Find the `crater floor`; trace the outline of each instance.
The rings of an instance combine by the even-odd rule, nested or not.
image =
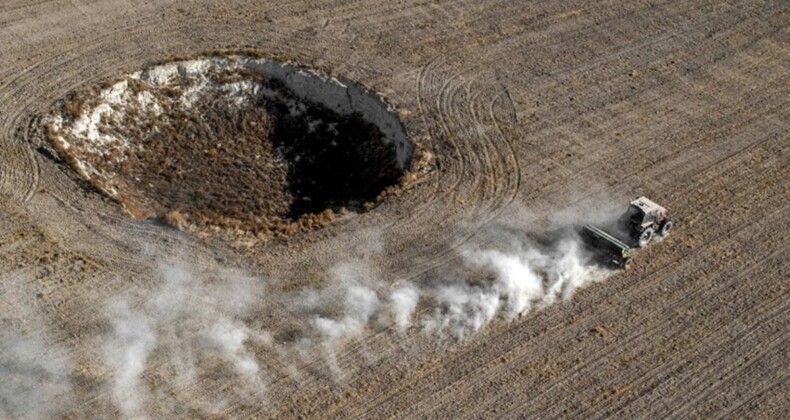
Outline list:
[[[293,226],[312,227],[299,222],[318,220],[318,225],[328,223],[338,211],[362,211],[372,207],[386,188],[396,186],[411,163],[412,146],[390,106],[373,92],[294,65],[253,57],[228,55],[207,57],[152,66],[101,87],[85,87],[68,95],[43,121],[49,139],[59,155],[96,188],[120,202],[135,217],[161,218],[178,226],[219,227],[266,235],[294,231]],[[357,95],[370,95],[365,101],[352,102],[349,88]]]

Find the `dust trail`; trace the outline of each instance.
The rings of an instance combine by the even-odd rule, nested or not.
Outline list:
[[[151,299],[142,302],[130,296],[114,299],[106,308],[110,328],[105,341],[105,362],[114,372],[113,394],[117,405],[126,417],[148,414],[147,403],[154,399],[143,382],[151,365],[169,367],[161,393],[187,394],[183,398],[196,402],[199,412],[209,415],[224,410],[240,399],[265,405],[263,371],[258,360],[262,348],[287,367],[296,381],[303,377],[298,365],[322,358],[334,380],[347,375],[338,358],[347,344],[364,339],[368,335],[388,330],[403,337],[413,332],[421,332],[433,337],[462,340],[478,332],[496,319],[511,321],[523,315],[570,298],[578,288],[607,277],[612,272],[596,264],[577,234],[575,225],[561,223],[535,233],[527,229],[497,226],[487,230],[479,246],[469,245],[459,250],[456,269],[412,280],[398,279],[383,271],[386,242],[377,231],[353,247],[361,257],[340,262],[325,270],[321,289],[309,289],[290,296],[296,332],[291,338],[274,340],[268,333],[242,320],[252,310],[261,311],[261,298],[251,278],[229,270],[214,276],[195,275],[177,264],[161,267],[161,283]],[[216,385],[221,392],[210,396],[196,395],[202,387],[231,373],[237,386]],[[363,342],[358,351],[372,364],[378,355],[368,354]]]
[[[0,418],[46,418],[55,416],[59,408],[58,397],[67,396],[71,391],[71,380],[72,364],[64,350],[54,345],[46,343],[42,338],[25,334],[4,326],[0,333],[0,395]]]
[[[459,251],[459,260],[464,272],[432,276],[428,282],[419,283],[422,306],[426,308],[420,320],[421,329],[428,334],[462,339],[478,331],[498,317],[507,321],[571,298],[576,290],[593,282],[602,281],[614,272],[601,264],[599,259],[588,248],[577,233],[583,223],[607,224],[617,219],[620,211],[607,204],[618,200],[588,200],[577,205],[556,211],[545,220],[536,219],[530,210],[523,206],[515,206],[512,210],[513,214],[484,229],[477,239],[485,245],[468,245]]]
[[[341,314],[335,317],[325,316],[317,316],[313,318],[312,323],[313,333],[300,342],[303,351],[315,346],[320,347],[330,370],[337,378],[344,375],[336,359],[336,354],[342,345],[363,336],[367,332],[376,329],[392,328],[397,332],[404,333],[412,324],[412,318],[418,304],[419,292],[415,286],[409,284],[398,286],[389,290],[382,287],[378,291],[368,286],[357,284],[351,284],[344,288],[344,299]],[[373,356],[369,354],[368,359],[375,360]]]
[[[389,300],[389,315],[392,323],[398,332],[402,333],[408,329],[412,322],[412,316],[416,309],[419,297],[419,292],[413,285],[403,285],[394,289],[390,295]]]
[[[3,310],[0,320],[0,418],[49,418],[54,417],[73,401],[74,359],[68,349],[59,344],[59,338],[51,328],[46,315],[39,312],[38,305],[32,304],[30,297],[37,294],[36,281],[32,274],[24,270],[19,270],[0,274],[0,306]]]
[[[608,277],[613,271],[599,264],[576,233],[578,226],[573,222],[582,218],[580,209],[567,209],[552,216],[547,226],[538,234],[528,228],[497,225],[489,228],[484,232],[486,247],[467,246],[459,251],[458,258],[462,269],[414,281],[397,281],[394,287],[386,287],[379,274],[357,263],[353,276],[348,275],[348,263],[341,264],[330,271],[325,289],[346,289],[344,310],[338,315],[317,317],[313,324],[319,344],[334,350],[337,345],[364,334],[366,330],[380,327],[391,328],[400,334],[415,326],[427,334],[463,339],[479,331],[495,319],[511,320],[535,310],[539,310],[562,300],[568,301],[577,289]],[[592,220],[610,220],[614,213],[608,209],[587,205],[584,215]],[[347,287],[349,277],[353,277],[359,285]],[[339,272],[347,274],[338,277]]]
[[[499,296],[492,289],[466,284],[442,286],[433,292],[433,299],[437,302],[433,314],[425,316],[422,320],[422,326],[426,332],[439,334],[449,331],[454,337],[462,339],[470,333],[478,331],[496,316],[500,303]]]
[[[391,328],[397,332],[403,333],[412,325],[419,298],[419,290],[414,284],[407,282],[397,282],[390,286],[383,279],[383,275],[377,267],[368,263],[376,260],[383,250],[383,245],[377,235],[371,234],[367,241],[356,244],[355,248],[365,259],[341,262],[326,270],[325,288],[305,292],[296,300],[293,310],[309,318],[309,328],[297,343],[303,359],[308,359],[317,353],[325,360],[329,369],[335,378],[344,376],[336,357],[342,346],[373,331]],[[371,360],[375,358],[371,355],[362,355]]]
[[[424,317],[422,324],[427,333],[447,333],[456,338],[461,339],[479,330],[498,316],[509,320],[555,303],[558,298],[569,300],[575,290],[591,282],[602,280],[612,272],[593,263],[591,256],[586,253],[578,237],[568,236],[547,247],[531,246],[528,242],[512,250],[486,249],[466,250],[462,252],[462,261],[470,268],[482,271],[488,278],[487,282],[473,284],[466,279],[450,284],[445,284],[433,290],[426,290],[425,294],[431,296],[437,306],[432,313]]]
[[[266,331],[255,331],[240,320],[250,307],[255,298],[251,279],[230,271],[207,277],[197,276],[180,266],[168,265],[160,268],[161,284],[152,299],[142,302],[132,296],[118,297],[108,303],[105,311],[110,327],[104,339],[103,356],[105,364],[113,371],[112,394],[117,407],[125,417],[145,417],[148,413],[146,402],[161,398],[150,394],[148,385],[143,378],[147,368],[154,364],[169,373],[158,386],[173,394],[199,392],[191,389],[198,382],[207,386],[227,372],[234,374],[238,386],[210,395],[193,396],[199,410],[209,414],[225,409],[231,401],[259,394],[265,388],[259,365],[250,346],[270,346],[271,338]],[[264,403],[260,396],[257,401]]]
[[[344,316],[338,320],[319,317],[314,320],[315,327],[321,336],[329,340],[340,340],[359,335],[361,331],[368,323],[371,318],[379,308],[380,302],[375,292],[366,287],[354,285],[348,288],[346,295],[344,306]]]
[[[156,344],[156,337],[152,329],[151,321],[145,314],[133,312],[126,301],[118,300],[110,303],[107,308],[107,316],[111,318],[112,332],[103,346],[105,363],[114,371],[113,398],[119,408],[126,417],[136,417],[141,415],[140,401],[144,392],[140,385],[140,376],[144,370],[149,354]]]
[[[334,319],[317,316],[312,322],[318,335],[330,368],[335,375],[341,375],[341,370],[338,365],[335,354],[337,347],[351,339],[360,336],[363,332],[371,318],[376,312],[380,306],[380,302],[375,292],[365,286],[353,285],[347,289],[344,305],[344,315],[338,319]]]

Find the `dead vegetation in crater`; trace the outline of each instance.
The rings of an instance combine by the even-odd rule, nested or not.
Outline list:
[[[326,226],[339,215],[350,211],[368,211],[387,196],[396,195],[414,174],[396,167],[394,146],[385,142],[378,128],[357,114],[339,115],[318,104],[299,98],[278,82],[245,68],[223,69],[212,65],[201,80],[185,79],[159,86],[135,77],[86,89],[69,96],[60,106],[61,121],[56,125],[51,119],[46,129],[49,139],[63,158],[94,186],[119,202],[132,216],[159,219],[176,228],[198,232],[229,231],[262,239],[285,236]],[[94,117],[104,95],[122,86],[125,103],[112,103],[109,110],[100,114],[92,142],[71,134],[64,127]]]

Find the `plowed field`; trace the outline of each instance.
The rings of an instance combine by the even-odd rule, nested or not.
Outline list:
[[[380,418],[601,418],[787,418],[790,407],[790,22],[788,1],[422,1],[247,1],[4,0],[0,8],[0,319],[0,417],[151,418],[239,417]],[[402,185],[362,211],[339,212],[329,221],[275,237],[225,229],[180,230],[160,218],[139,218],[77,174],[47,143],[44,117],[67,95],[159,63],[219,50],[250,51],[351,79],[383,96],[403,122],[416,147],[415,161]],[[464,256],[469,248],[502,248],[507,237],[546,231],[550,226],[587,222],[610,210],[621,211],[639,194],[667,207],[676,225],[669,237],[636,252],[633,269],[608,273],[552,305],[533,304],[518,317],[500,308],[493,318],[466,299],[462,318],[455,318],[442,285],[456,284],[485,301],[487,278],[470,272]],[[262,209],[270,205],[248,191],[246,197]],[[405,320],[384,310],[407,309]],[[231,183],[235,176],[223,169],[223,182]],[[420,298],[410,307],[412,286]],[[210,192],[223,190],[206,178]]]

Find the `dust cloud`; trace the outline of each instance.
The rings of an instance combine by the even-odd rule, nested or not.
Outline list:
[[[462,339],[478,331],[498,317],[508,321],[553,304],[559,299],[569,300],[575,290],[592,282],[605,279],[611,271],[594,263],[593,257],[586,252],[579,238],[569,233],[565,238],[555,238],[555,243],[545,246],[524,242],[514,249],[468,249],[461,252],[461,259],[464,266],[483,273],[484,281],[472,281],[465,279],[450,283],[442,281],[439,286],[423,290],[422,295],[434,302],[433,310],[426,313],[421,323],[425,332],[442,335],[447,334],[457,339]]]
[[[571,298],[576,290],[608,276],[613,272],[595,263],[576,233],[576,226],[561,219],[536,232],[520,226],[494,225],[480,231],[481,241],[471,241],[454,251],[453,269],[440,270],[408,280],[383,272],[387,243],[383,234],[375,230],[355,247],[355,258],[346,258],[325,270],[321,288],[275,294],[264,291],[267,279],[228,269],[201,269],[179,260],[156,266],[154,278],[104,302],[99,311],[105,322],[99,349],[107,371],[106,392],[123,418],[153,417],[164,405],[176,406],[188,400],[197,414],[208,415],[219,413],[236,403],[255,404],[265,411],[267,404],[267,358],[286,368],[297,382],[306,372],[300,368],[322,358],[335,381],[347,375],[338,358],[349,344],[376,333],[390,332],[404,339],[415,334],[442,339],[465,340],[498,319],[509,323],[526,314]],[[1,412],[7,417],[47,416],[71,390],[70,378],[74,371],[67,355],[41,337],[29,337],[9,329],[0,334],[0,371],[6,379],[0,387]],[[267,297],[284,303],[290,312],[291,321],[302,326],[293,336],[273,336],[255,317],[265,312]]]
[[[486,237],[485,246],[467,245],[458,250],[456,261],[462,268],[428,276],[418,280],[395,280],[392,286],[381,280],[382,274],[359,262],[343,262],[329,270],[324,288],[313,292],[312,305],[320,311],[343,300],[343,308],[326,311],[335,314],[316,316],[312,323],[314,331],[307,343],[318,344],[324,348],[333,371],[338,370],[334,355],[338,346],[351,340],[381,329],[391,329],[400,334],[415,328],[428,335],[462,340],[479,331],[497,318],[510,321],[558,302],[569,300],[577,289],[608,277],[614,271],[602,265],[586,247],[577,233],[579,227],[573,221],[582,219],[578,209],[569,209],[558,213],[536,234],[528,228],[497,225],[489,226],[481,235]],[[614,212],[585,205],[586,216],[598,220],[610,220]],[[365,260],[375,259],[377,253],[363,246]],[[379,251],[384,249],[382,238],[372,240]]]
[[[42,337],[33,336],[4,328],[0,333],[0,395],[0,418],[45,418],[55,415],[59,409],[58,401],[59,397],[68,397],[72,389],[71,379],[72,371],[72,364],[66,352],[57,346],[46,342]]]
[[[22,270],[0,274],[0,308],[3,308],[3,315],[0,319],[0,418],[46,418],[55,416],[72,401],[74,384],[74,360],[68,349],[62,346],[56,330],[51,328],[30,298],[37,293],[35,277],[29,272]]]
[[[205,402],[199,409],[208,414],[222,410],[230,400],[256,394],[261,401],[265,389],[258,362],[247,346],[251,343],[267,346],[272,341],[266,331],[253,331],[241,320],[256,296],[254,279],[229,271],[206,277],[194,274],[181,265],[165,265],[160,268],[160,286],[151,300],[143,301],[133,296],[117,297],[106,305],[105,311],[110,327],[104,338],[103,355],[104,362],[112,371],[112,393],[114,401],[124,417],[144,417],[146,412],[146,402],[158,398],[150,392],[151,384],[143,384],[146,369],[152,365],[167,364],[173,380],[159,386],[172,387],[169,391],[178,394],[198,382],[208,385],[216,378],[205,371],[235,374],[239,386],[229,391],[234,395],[224,395],[220,392],[210,398],[205,396],[196,400]]]

